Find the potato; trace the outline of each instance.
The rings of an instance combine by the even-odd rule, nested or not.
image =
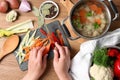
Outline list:
[[[0,1],[0,12],[5,13],[8,11],[8,3],[5,1]]]
[[[20,4],[19,0],[5,0],[10,4],[10,8],[13,9],[18,9]]]

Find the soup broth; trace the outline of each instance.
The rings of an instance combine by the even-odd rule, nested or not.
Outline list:
[[[78,32],[84,36],[89,37],[94,37],[99,36],[105,29],[106,25],[107,21],[106,23],[105,13],[101,6],[97,5],[96,4],[92,2],[88,2],[87,4],[83,4],[83,5],[77,7],[74,11],[72,17],[72,23],[75,28]]]

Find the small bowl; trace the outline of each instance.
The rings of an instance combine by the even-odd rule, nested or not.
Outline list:
[[[53,19],[57,17],[59,13],[59,9],[58,5],[54,2],[49,0],[50,1],[46,1],[41,4],[39,8],[40,14],[42,17],[43,15],[41,10],[42,8],[45,4],[53,4],[57,9],[57,11],[54,16],[53,16],[49,18],[45,17],[46,21],[47,20]]]

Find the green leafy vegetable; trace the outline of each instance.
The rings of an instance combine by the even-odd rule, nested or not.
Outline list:
[[[48,4],[44,4],[41,8],[42,15],[45,17],[45,16],[50,14],[50,10],[49,9],[54,5],[50,3],[51,4],[46,3]]]
[[[38,8],[34,6],[32,11],[34,15],[38,18],[38,26],[39,28],[43,26],[44,22],[44,17],[40,15],[40,12]]]
[[[86,17],[91,17],[93,15],[92,12],[93,11],[89,11],[86,15],[88,16]]]
[[[32,12],[36,17],[40,16],[40,13],[38,8],[34,6],[33,5]]]
[[[97,29],[101,26],[99,24],[95,22],[93,25],[94,25],[94,29]]]
[[[112,66],[113,64],[113,59],[107,55],[107,51],[108,53],[107,48],[105,48],[97,49],[99,48],[95,49],[93,59],[93,63],[101,66],[108,67]]]

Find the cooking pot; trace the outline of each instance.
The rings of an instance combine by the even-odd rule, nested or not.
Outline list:
[[[62,26],[63,30],[68,38],[72,40],[75,40],[79,38],[92,39],[96,39],[101,37],[105,35],[108,31],[110,27],[111,23],[111,21],[113,21],[117,19],[119,15],[118,11],[115,5],[112,0],[108,0],[113,11],[115,15],[114,18],[111,18],[111,14],[110,11],[107,6],[103,1],[104,0],[81,0],[77,2],[72,8],[70,12],[70,15],[63,20],[62,22]],[[107,23],[106,24],[106,29],[98,36],[92,37],[88,37],[81,34],[75,27],[74,25],[73,27],[72,20],[72,16],[76,8],[79,6],[80,6],[85,4],[89,1],[93,2],[92,1],[97,5],[100,5],[103,9],[104,10]],[[69,18],[72,29],[77,36],[78,37],[73,38],[67,28],[65,24],[64,25],[65,21]]]

